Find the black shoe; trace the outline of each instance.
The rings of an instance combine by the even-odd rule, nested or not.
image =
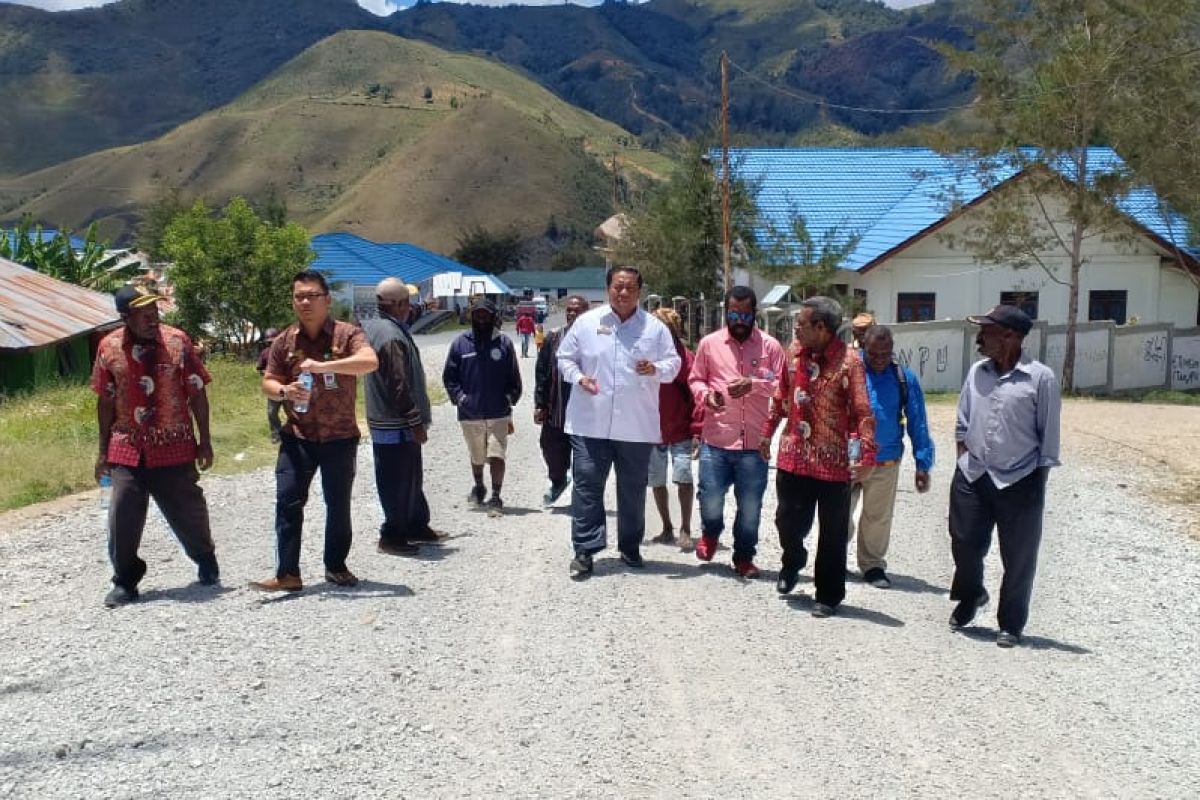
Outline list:
[[[139,596],[137,588],[130,589],[120,585],[115,585],[113,589],[104,597],[104,605],[109,608],[114,608],[135,602]]]
[[[784,569],[780,571],[777,582],[776,589],[779,594],[785,595],[791,592],[795,587],[798,580],[798,570],[790,570]]]
[[[645,564],[644,560],[640,553],[635,551],[632,552],[620,551],[620,560],[628,566],[632,568],[643,568]]]
[[[200,584],[207,586],[212,586],[219,583],[219,566],[214,554],[200,561],[198,565],[198,580]]]
[[[378,552],[389,555],[398,556],[412,556],[420,553],[420,547],[416,544],[403,540],[389,540],[379,539],[377,546]]]
[[[881,589],[890,588],[891,582],[883,569],[877,567],[867,570],[862,577],[864,582]]]
[[[1021,635],[1002,630],[998,634],[996,640],[997,646],[1008,649],[1018,646],[1022,643],[1022,639]]]
[[[986,606],[990,599],[986,590],[982,590],[980,594],[973,601],[963,600],[958,603],[950,616],[949,625],[953,628],[961,628],[967,626],[974,618],[979,608]]]
[[[486,488],[482,485],[476,485],[470,490],[468,497],[468,501],[476,504],[477,505],[483,505],[486,498]]]
[[[559,482],[552,482],[550,486],[546,491],[543,497],[543,505],[547,507],[552,505],[559,499],[570,483],[570,478],[568,477]]]
[[[814,604],[811,614],[813,617],[820,618],[826,618],[832,616],[836,613],[836,608],[827,604],[819,603],[820,602]]]
[[[415,534],[411,534],[407,537],[409,542],[415,542],[424,544],[429,543],[437,544],[450,537],[446,534],[428,527],[426,529]]]
[[[593,559],[590,554],[582,552],[578,552],[571,562],[569,568],[570,576],[574,579],[581,580],[590,576],[593,571]]]
[[[499,495],[493,494],[488,500],[486,504],[488,516],[491,517],[499,517],[503,515],[504,504]]]

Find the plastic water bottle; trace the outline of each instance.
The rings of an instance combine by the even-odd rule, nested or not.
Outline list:
[[[862,452],[862,444],[857,433],[853,433],[849,435],[848,448],[849,464],[856,465],[861,462]]]
[[[312,374],[306,371],[300,373],[298,381],[306,391],[311,392],[314,384]],[[308,412],[309,401],[294,402],[293,407],[296,413],[302,414]]]
[[[103,510],[109,509],[111,503],[112,487],[112,480],[110,474],[102,474],[98,480],[99,492],[99,507]]]

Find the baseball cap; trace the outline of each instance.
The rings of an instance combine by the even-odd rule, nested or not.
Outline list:
[[[1028,333],[1032,326],[1032,321],[1028,315],[1017,307],[1009,305],[996,305],[983,316],[968,316],[966,321],[978,325],[984,325],[997,324],[1024,335]]]
[[[158,302],[164,299],[157,291],[147,286],[130,284],[122,287],[113,295],[117,312],[123,315],[129,313],[131,309],[144,307]]]
[[[497,313],[497,308],[495,303],[484,295],[479,295],[471,302],[471,311],[482,310],[486,310],[495,316]]]

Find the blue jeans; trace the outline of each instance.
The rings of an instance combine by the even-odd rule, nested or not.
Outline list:
[[[733,561],[739,563],[752,560],[756,552],[763,496],[768,482],[768,464],[757,450],[727,450],[703,444],[700,455],[698,502],[704,536],[718,538],[724,529],[724,511],[725,495],[732,485],[737,509],[733,527],[734,543]]]
[[[653,443],[627,442],[573,435],[571,439],[573,451],[572,542],[576,552],[594,553],[603,550],[607,544],[606,512],[604,506],[604,492],[609,473],[615,466],[617,485],[617,521],[618,547],[622,552],[637,553],[644,537],[648,466]]]

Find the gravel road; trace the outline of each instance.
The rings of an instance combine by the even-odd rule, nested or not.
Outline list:
[[[1066,443],[1068,464],[1051,477],[1045,540],[1026,647],[1006,652],[994,646],[994,605],[963,635],[948,631],[950,561],[945,520],[951,462],[941,458],[929,496],[914,494],[910,462],[902,474],[891,560],[894,588],[880,591],[853,579],[838,617],[812,619],[810,568],[790,599],[775,595],[774,488],[768,490],[759,561],[765,579],[747,583],[733,576],[725,549],[710,566],[665,546],[646,545],[647,569],[626,570],[609,550],[585,584],[568,580],[569,522],[564,509],[540,509],[544,478],[531,416],[532,358],[521,362],[528,384],[510,447],[506,516],[496,521],[466,506],[469,472],[452,407],[436,407],[425,475],[436,526],[455,537],[415,559],[376,554],[377,507],[369,447],[362,448],[356,485],[356,538],[349,565],[364,581],[351,591],[320,583],[321,502],[311,501],[302,563],[309,586],[299,595],[265,598],[245,586],[273,569],[273,473],[205,478],[225,584],[219,590],[195,586],[193,568],[153,511],[142,547],[150,566],[139,605],[110,611],[101,606],[108,579],[101,514],[92,501],[0,520],[0,798],[176,797],[868,797],[1193,797],[1200,782],[1200,634],[1200,543],[1186,534],[1195,519],[1181,507],[1162,505],[1100,452]],[[942,455],[950,450],[951,408],[942,404],[932,414]],[[437,375],[448,336],[421,339],[429,370]],[[994,552],[988,567],[988,590],[998,591],[999,564]],[[659,532],[650,504],[648,535]]]

